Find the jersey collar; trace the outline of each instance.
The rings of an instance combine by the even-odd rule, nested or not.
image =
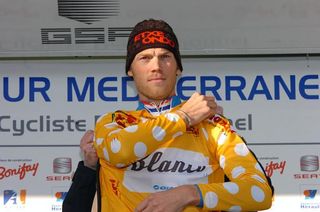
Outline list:
[[[145,109],[151,114],[155,116],[165,113],[171,110],[171,108],[172,108],[180,104],[181,104],[181,99],[177,96],[172,96],[167,99],[163,100],[158,106],[154,103],[139,101],[137,110],[141,110]]]

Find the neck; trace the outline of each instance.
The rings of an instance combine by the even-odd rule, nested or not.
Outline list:
[[[145,105],[145,103],[150,104],[154,104],[158,106],[162,103],[161,102],[165,101],[163,100],[171,99],[173,95],[171,96],[166,97],[168,98],[161,99],[157,99],[141,98],[140,96],[139,101],[144,103]]]
[[[141,110],[145,108],[155,108],[155,106],[158,110],[161,107],[165,107],[167,110],[167,105],[170,105],[170,109],[172,107],[174,107],[181,103],[181,101],[179,97],[175,96],[171,96],[164,100],[151,101],[151,100],[140,99],[139,104],[137,110]],[[165,101],[166,100],[168,101]]]
[[[159,107],[161,103],[162,102],[165,100],[140,100],[140,102],[144,103],[142,104],[153,105]]]

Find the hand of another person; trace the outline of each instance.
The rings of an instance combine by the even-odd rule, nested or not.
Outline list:
[[[184,186],[179,186],[175,188],[160,192],[152,193],[144,200],[139,204],[135,210],[135,212],[178,212],[183,211],[184,208],[190,205],[194,206],[198,204],[200,200],[199,193],[194,185],[182,185]]]
[[[197,92],[191,96],[189,100],[186,101],[183,105],[180,110],[182,110],[189,117],[190,121],[189,126],[193,126],[199,123],[203,120],[214,115],[222,110],[222,107],[218,107],[217,103],[215,102],[215,98],[212,96],[208,96],[202,95]]]
[[[83,154],[84,160],[84,165],[87,167],[95,170],[98,159],[96,152],[96,151],[93,146],[93,142],[94,132],[93,130],[87,130],[81,139],[80,144],[80,148]]]

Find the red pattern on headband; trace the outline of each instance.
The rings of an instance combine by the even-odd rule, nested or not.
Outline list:
[[[173,49],[175,46],[175,42],[165,36],[165,33],[161,31],[145,31],[138,34],[134,37],[134,43],[141,41],[141,43],[145,45],[149,44],[153,44],[157,42],[171,46]]]

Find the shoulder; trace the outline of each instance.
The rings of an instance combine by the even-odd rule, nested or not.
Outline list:
[[[209,126],[210,125],[214,127],[217,127],[224,131],[233,133],[234,131],[230,121],[227,118],[220,114],[215,114],[215,115],[209,118],[208,119]]]
[[[103,126],[107,127],[109,125],[110,128],[117,126],[118,127],[122,127],[124,128],[131,125],[137,124],[139,121],[139,116],[141,116],[141,111],[127,111],[117,110],[117,111],[106,113],[99,117],[96,122],[96,128]]]
[[[114,113],[110,112],[112,113],[106,113],[100,116],[98,116],[100,117],[96,119],[96,127],[98,127],[102,125],[106,125],[104,124],[109,123],[112,121],[112,114]]]

